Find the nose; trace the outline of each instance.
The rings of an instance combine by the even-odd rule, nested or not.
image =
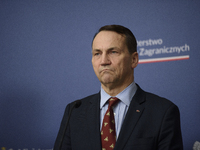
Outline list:
[[[110,65],[111,62],[108,55],[104,53],[103,55],[102,53],[101,60],[101,64],[102,66],[109,65]]]

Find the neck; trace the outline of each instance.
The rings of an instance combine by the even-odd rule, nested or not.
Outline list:
[[[105,92],[111,96],[113,96],[113,97],[117,95],[130,85],[133,81],[133,80],[130,82],[129,82],[126,84],[118,86],[116,85],[107,85],[101,84],[101,85]]]

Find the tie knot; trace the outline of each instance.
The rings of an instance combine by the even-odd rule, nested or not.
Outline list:
[[[120,100],[116,97],[111,97],[109,100],[109,107],[112,107]]]

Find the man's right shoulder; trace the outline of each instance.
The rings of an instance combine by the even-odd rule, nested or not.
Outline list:
[[[100,98],[100,93],[96,93],[85,97],[79,100],[82,100],[80,101],[92,100],[98,98]]]
[[[97,94],[93,94],[85,97],[81,99],[77,99],[81,101],[81,105],[85,105],[86,104],[87,105],[89,103],[98,102],[100,99],[100,93],[95,93]],[[72,105],[74,102],[75,101],[71,102],[70,104],[67,105]]]

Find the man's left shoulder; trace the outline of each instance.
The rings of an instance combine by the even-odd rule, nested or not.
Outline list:
[[[141,89],[139,85],[137,85],[138,87],[136,94],[136,98],[141,99],[136,101],[143,102],[145,102],[148,106],[148,104],[151,105],[175,105],[172,101],[166,98],[160,96],[156,94],[146,91],[145,91],[142,89]]]
[[[156,108],[160,108],[163,109],[161,108],[177,107],[176,104],[175,104],[170,100],[166,98],[162,97],[152,93],[146,92],[145,91],[146,95],[146,103],[147,105],[151,105],[151,106]]]

